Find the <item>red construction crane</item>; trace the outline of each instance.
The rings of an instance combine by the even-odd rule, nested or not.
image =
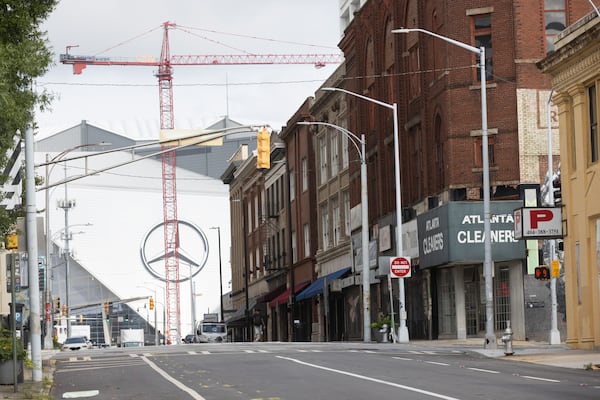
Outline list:
[[[167,21],[163,23],[164,32],[160,60],[149,57],[133,59],[72,55],[69,51],[73,46],[67,46],[66,54],[60,55],[60,63],[73,65],[73,74],[80,74],[88,65],[109,66],[147,66],[158,67],[158,80],[160,104],[160,130],[174,129],[172,66],[207,65],[238,65],[311,64],[320,68],[328,64],[340,64],[344,57],[340,54],[272,54],[266,55],[252,54],[230,55],[206,55],[170,56],[169,29],[177,28],[176,24]],[[176,171],[176,151],[162,153],[163,212],[164,218],[164,251],[166,292],[167,336],[171,343],[178,343],[181,330],[180,307],[179,243],[177,208]]]

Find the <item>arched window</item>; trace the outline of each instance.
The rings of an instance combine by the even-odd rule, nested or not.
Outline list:
[[[554,51],[554,42],[557,36],[566,26],[566,19],[565,0],[544,0],[544,18],[546,42],[546,53],[550,53]]]

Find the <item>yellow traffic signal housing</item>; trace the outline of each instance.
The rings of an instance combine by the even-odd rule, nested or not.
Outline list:
[[[110,303],[107,301],[106,300],[103,304],[104,312],[107,316],[109,314],[110,310]]]
[[[150,297],[149,300],[149,309],[152,310],[154,309],[154,301],[153,297]]]
[[[18,249],[18,235],[15,231],[15,233],[9,233],[6,238],[6,249],[10,250],[14,249]]]
[[[67,315],[67,308],[66,304],[63,304],[62,307],[62,315],[65,316]]]
[[[270,134],[266,128],[262,128],[258,133],[257,140],[257,169],[270,169]]]

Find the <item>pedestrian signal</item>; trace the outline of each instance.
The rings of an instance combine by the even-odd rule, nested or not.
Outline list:
[[[544,265],[535,268],[535,278],[541,280],[546,280],[550,279],[550,270],[548,266]]]

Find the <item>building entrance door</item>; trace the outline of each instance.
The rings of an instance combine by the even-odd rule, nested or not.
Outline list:
[[[480,268],[477,266],[464,267],[465,308],[466,326],[467,336],[477,336],[481,330],[481,316],[482,312],[485,313],[485,307],[481,304],[480,288],[481,284],[480,277]]]

